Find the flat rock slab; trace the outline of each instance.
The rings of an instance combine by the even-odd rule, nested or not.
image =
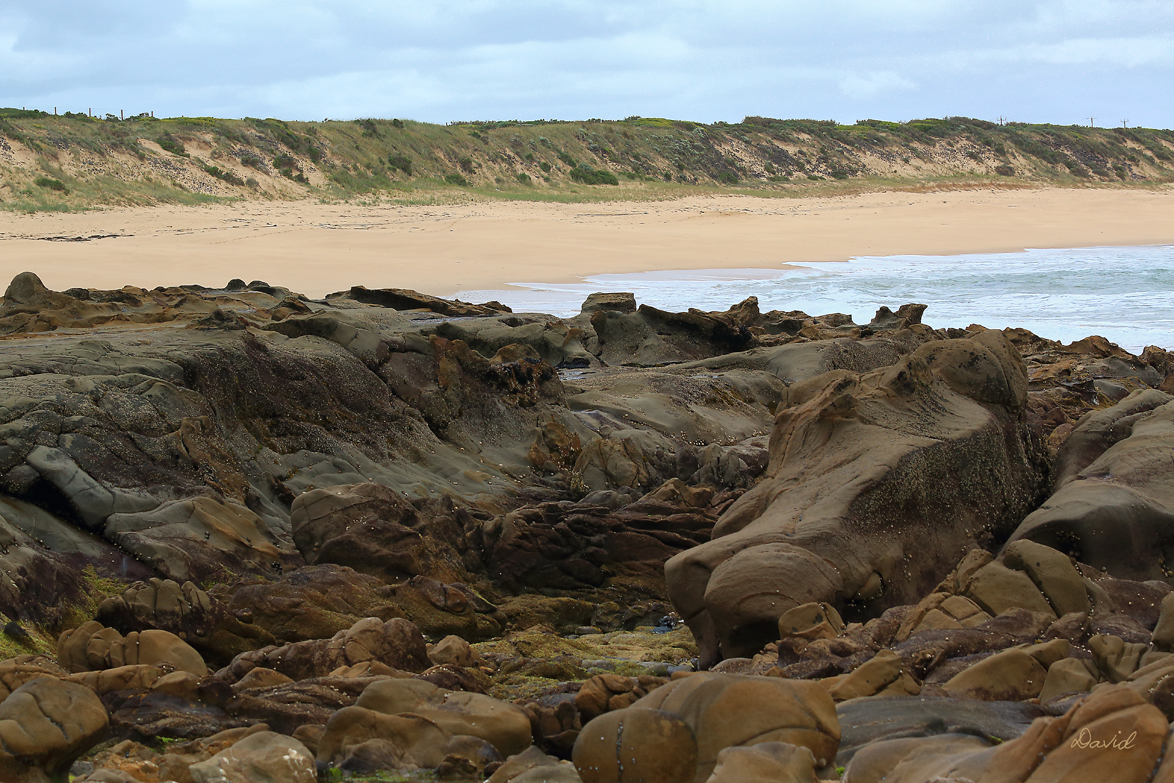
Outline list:
[[[861,747],[878,740],[931,736],[943,734],[971,734],[988,740],[1008,741],[1023,734],[1034,719],[1047,714],[1037,706],[1018,702],[976,701],[957,699],[935,699],[918,697],[861,698],[838,704],[837,713],[841,728],[841,743],[835,761],[835,766],[845,766]]]

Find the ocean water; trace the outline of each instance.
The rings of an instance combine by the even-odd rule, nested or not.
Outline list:
[[[750,296],[758,297],[760,310],[802,310],[813,316],[836,312],[850,314],[858,324],[866,324],[882,304],[895,310],[904,303],[917,302],[929,305],[922,320],[934,328],[963,327],[976,323],[990,328],[1023,327],[1045,338],[1070,342],[1097,333],[1136,355],[1148,344],[1174,351],[1174,245],[1032,250],[1016,253],[921,256],[858,257],[846,262],[812,264],[799,268],[714,270],[594,275],[574,284],[514,283],[509,290],[462,291],[456,296],[465,301],[499,300],[518,312],[540,312],[564,317],[576,314],[587,295],[597,291],[632,291],[638,302],[674,312],[694,308],[720,311]]]

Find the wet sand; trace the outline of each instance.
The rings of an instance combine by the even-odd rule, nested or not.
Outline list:
[[[227,206],[114,209],[74,214],[0,214],[0,280],[24,271],[35,271],[51,289],[198,284],[218,288],[234,278],[265,281],[316,297],[353,286],[409,288],[441,296],[463,290],[500,289],[517,282],[573,282],[593,274],[713,268],[785,268],[788,264],[843,261],[859,255],[937,255],[1016,251],[1025,249],[1174,243],[1174,190],[1079,189],[966,190],[918,194],[894,192],[824,198],[692,197],[676,201],[551,204],[528,202],[487,202],[448,206],[325,205],[315,202],[253,202]]]

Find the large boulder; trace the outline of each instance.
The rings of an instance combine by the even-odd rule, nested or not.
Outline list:
[[[670,597],[698,639],[704,666],[726,657],[752,655],[777,636],[779,617],[797,605],[821,601],[841,606],[848,600],[877,614],[886,607],[919,601],[970,550],[1006,536],[1038,500],[1047,471],[1046,456],[1028,433],[1022,415],[1026,397],[1026,373],[1017,351],[1000,332],[985,331],[973,338],[929,342],[892,367],[861,374],[839,370],[795,384],[789,390],[789,404],[779,412],[771,439],[771,460],[766,479],[742,496],[718,521],[711,541],[675,557],[665,565]]]
[[[194,783],[235,783],[240,780],[252,783],[315,783],[318,779],[314,757],[300,741],[271,731],[262,731],[249,735],[207,760],[191,764],[188,768]]]
[[[673,681],[649,693],[626,709],[605,713],[584,726],[575,744],[574,761],[585,781],[593,783],[617,783],[638,778],[622,776],[624,761],[650,762],[663,755],[659,765],[665,768],[665,781],[705,781],[718,763],[719,753],[726,748],[781,742],[808,749],[819,768],[834,760],[841,734],[832,699],[818,682],[704,672]],[[693,771],[679,769],[679,762],[691,757],[696,759]],[[640,711],[650,712],[650,716],[634,715]]]
[[[653,780],[665,783],[691,783],[697,774],[698,746],[692,728],[678,715],[656,709],[628,709],[607,714],[591,721],[573,747],[573,761],[584,783],[627,783],[638,780]]]
[[[1081,419],[1057,457],[1055,491],[1039,508],[1025,518],[1011,536],[1011,543],[1026,539],[1050,546],[1119,578],[1142,580],[1168,578],[1174,551],[1174,397],[1152,389],[1135,392],[1112,408],[1091,412]]]
[[[524,752],[508,759],[492,774],[486,783],[584,783],[571,763],[545,754],[536,745]]]
[[[782,779],[793,783],[819,783],[816,773],[815,760],[809,749],[785,743],[773,742],[757,744],[749,747],[727,748],[720,752],[713,773],[706,783],[776,783]]]
[[[355,707],[373,710],[386,715],[413,714],[428,719],[453,736],[466,735],[474,736],[488,741],[505,757],[520,753],[531,745],[531,724],[525,712],[512,704],[481,694],[447,690],[424,680],[414,679],[390,679],[376,682],[367,687],[356,703]]]
[[[324,763],[346,764],[359,751],[360,756],[376,751],[383,757],[382,766],[393,768],[413,765],[425,768],[436,768],[444,759],[444,747],[452,736],[432,721],[415,714],[391,715],[352,705],[339,710],[331,716],[318,743],[317,760]]]
[[[65,780],[72,762],[102,739],[108,723],[107,712],[94,692],[85,686],[49,677],[41,677],[30,681],[13,691],[0,705],[0,779],[20,783],[24,781]]]

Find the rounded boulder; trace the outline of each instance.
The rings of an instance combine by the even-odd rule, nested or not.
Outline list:
[[[693,731],[682,718],[672,713],[651,709],[627,709],[607,713],[590,721],[579,734],[572,751],[572,760],[584,783],[691,783],[697,771],[698,747]]]
[[[109,723],[108,714],[95,693],[88,687],[51,677],[39,677],[16,689],[0,705],[0,780],[25,780],[35,770],[40,770],[54,780],[66,777],[72,763],[101,739]]]

